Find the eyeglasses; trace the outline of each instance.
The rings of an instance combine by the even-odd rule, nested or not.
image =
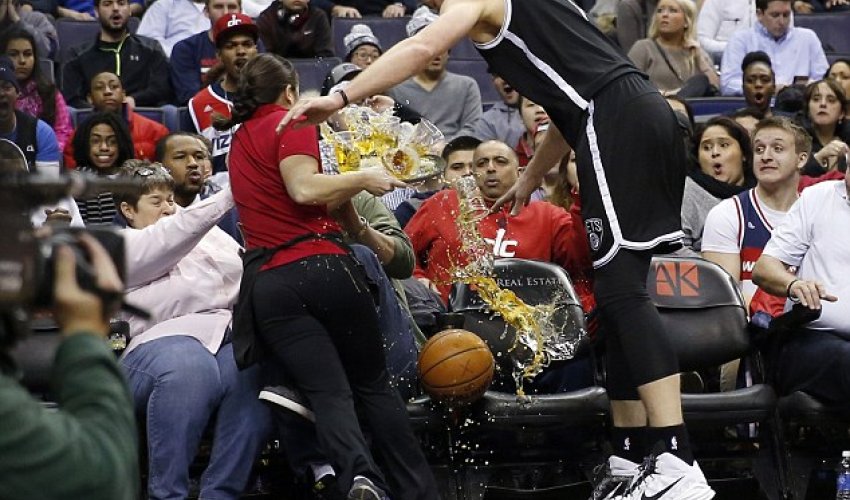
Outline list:
[[[160,166],[139,166],[133,174],[133,177],[137,177],[146,178],[153,175],[170,175],[166,169]]]

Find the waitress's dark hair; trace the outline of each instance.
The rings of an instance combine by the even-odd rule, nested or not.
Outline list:
[[[291,62],[275,54],[263,53],[249,60],[241,70],[237,84],[237,89],[234,96],[232,114],[231,118],[227,118],[219,114],[213,115],[213,126],[219,130],[226,130],[249,119],[259,106],[275,102],[288,85],[298,89],[298,74]]]
[[[27,40],[30,44],[32,49],[34,61],[33,69],[29,79],[36,82],[36,89],[42,102],[42,110],[39,117],[52,127],[55,125],[56,115],[56,94],[57,90],[56,85],[48,80],[47,76],[43,74],[41,69],[39,49],[31,32],[17,25],[13,25],[4,32],[0,41],[0,53],[5,54],[8,48],[9,42],[16,39],[22,39]],[[20,82],[21,89],[27,81]]]

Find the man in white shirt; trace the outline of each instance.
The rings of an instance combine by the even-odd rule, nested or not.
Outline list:
[[[849,170],[843,181],[827,181],[807,188],[790,210],[781,224],[776,228],[753,272],[753,282],[769,293],[787,298],[786,308],[797,302],[812,310],[820,310],[820,316],[800,330],[790,335],[777,362],[779,369],[779,389],[784,393],[802,390],[829,404],[844,404],[850,397],[850,309],[844,303],[850,296],[850,177]],[[788,269],[797,267],[796,274]]]
[[[176,43],[197,33],[210,29],[210,20],[207,14],[205,0],[157,0],[150,5],[143,16],[138,28],[137,34],[153,38],[159,42],[167,56],[171,57],[172,48]]]

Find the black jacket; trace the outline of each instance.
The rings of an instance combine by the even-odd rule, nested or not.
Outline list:
[[[86,99],[92,77],[104,71],[109,71],[118,75],[124,87],[126,95],[133,97],[137,106],[158,106],[171,102],[172,95],[169,78],[169,67],[167,58],[159,43],[154,39],[138,35],[129,35],[119,44],[101,42],[99,32],[97,37],[93,42],[74,48],[70,59],[62,69],[62,91],[69,105],[76,107],[91,107]]]
[[[279,2],[275,1],[257,17],[257,23],[260,36],[267,52],[274,53],[289,59],[329,57],[334,56],[330,24],[324,11],[310,6],[305,18],[304,16],[294,22],[290,22],[291,17],[283,11],[281,16]]]

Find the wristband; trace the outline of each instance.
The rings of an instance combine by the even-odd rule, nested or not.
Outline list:
[[[795,296],[792,296],[791,292],[791,288],[795,283],[800,281],[800,279],[793,279],[788,285],[786,289],[786,295],[790,300],[795,301],[799,301],[800,299]]]
[[[344,105],[343,107],[347,107],[349,104],[349,99],[347,95],[344,90],[340,88],[341,89],[336,89],[335,92],[339,94],[341,97],[343,101]]]

